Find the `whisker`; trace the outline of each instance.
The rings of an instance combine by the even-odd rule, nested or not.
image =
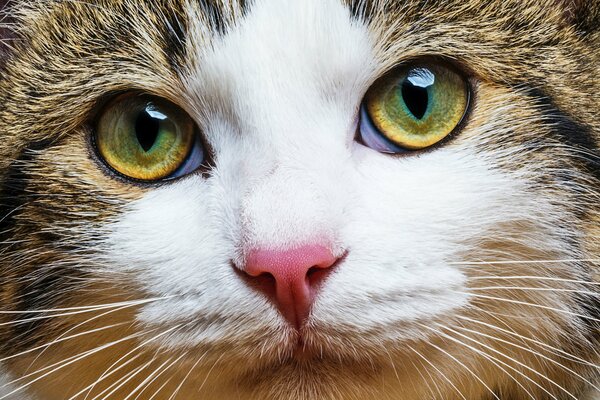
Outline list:
[[[575,400],[579,400],[575,396],[563,387],[545,375],[541,373],[533,368],[519,361],[512,357],[508,356],[496,349],[468,336],[461,333],[449,327],[439,324],[435,324],[442,328],[450,331],[466,339],[474,342],[497,354],[510,360],[540,377],[546,380],[561,390],[570,397]]]
[[[457,329],[463,330],[481,336],[513,346],[528,352],[544,359],[564,369],[580,379],[595,389],[600,391],[600,388],[570,368],[555,360],[540,353],[535,351],[503,339],[490,335],[484,333],[479,331],[463,327],[457,327]]]
[[[52,309],[30,310],[16,311],[12,310],[8,311],[0,311],[0,314],[29,314],[48,313],[57,312],[80,311],[93,311],[128,305],[137,305],[149,303],[157,301],[165,300],[181,296],[179,295],[172,295],[168,296],[144,299],[128,301],[94,305]],[[72,315],[70,314],[61,314],[58,316],[68,315]]]
[[[111,391],[102,398],[103,400],[107,399],[136,376],[151,365],[157,358],[152,358],[151,360],[137,367],[133,370],[126,374],[107,388],[92,399],[93,400],[97,400],[107,392]]]
[[[530,287],[508,286],[489,286],[485,287],[473,287],[469,288],[469,291],[478,291],[501,290],[516,290],[527,291],[550,292],[558,292],[571,293],[584,294],[594,296],[600,296],[600,292],[595,292],[583,290],[569,289],[560,288],[538,287]]]
[[[578,284],[589,285],[600,285],[600,282],[595,282],[580,280],[568,279],[555,277],[541,276],[495,276],[491,275],[489,276],[478,276],[468,278],[471,280],[536,280],[543,281],[562,282]]]
[[[471,309],[483,312],[497,319],[502,320],[502,319],[498,317],[506,317],[517,320],[522,320],[531,321],[532,319],[536,319],[547,318],[546,316],[526,315],[522,315],[503,313],[495,311],[486,310],[485,308],[480,307],[477,305],[472,303],[470,306]]]
[[[381,345],[380,347],[386,354],[389,360],[391,366],[398,381],[400,381],[400,378],[396,368],[395,364],[391,355],[385,346]]]
[[[187,373],[171,395],[168,400],[173,400],[177,395],[193,371],[206,355],[208,353],[204,353],[193,365]]]
[[[431,346],[432,346],[445,354],[457,363],[464,368],[477,380],[489,391],[496,400],[501,400],[498,396],[484,381],[467,366],[462,362],[448,352],[436,345],[432,343],[426,343]]]
[[[174,361],[172,363],[168,365],[148,383],[144,389],[136,396],[134,400],[138,400],[142,394],[143,393],[149,388],[152,383],[171,368],[171,367],[177,363],[184,357],[188,354],[185,353],[180,356]],[[163,385],[159,388],[159,390],[174,377],[171,376],[171,378],[167,379]]]
[[[505,302],[533,307],[543,309],[576,317],[585,319],[596,322],[600,322],[600,319],[573,312],[552,307],[543,305],[516,300],[499,297],[463,292],[458,291],[455,293],[481,298],[492,300]]]
[[[116,309],[113,309],[87,319],[82,322],[77,324],[60,335],[57,339],[61,339],[63,336],[68,334],[74,330],[92,321],[102,317],[127,308],[132,306],[124,306]],[[30,367],[49,349],[52,344],[52,342],[46,346],[46,349],[39,353],[31,363]],[[123,325],[128,322],[124,322],[118,325]]]
[[[169,384],[173,379],[175,375],[173,373],[154,393],[148,400],[152,400]]]
[[[2,362],[39,350],[45,347],[75,338],[90,334],[99,332],[117,327],[126,324],[125,322],[122,323],[114,324],[90,330],[73,335],[66,337],[61,338],[45,344],[41,345],[35,347],[22,352],[5,357],[0,360]]]
[[[466,320],[475,323],[480,324],[493,329],[498,330],[504,333],[515,336],[521,339],[535,344],[546,348],[554,354],[559,355],[572,361],[576,361],[582,364],[590,366],[596,368],[600,368],[600,366],[592,363],[567,352],[558,348],[552,346],[546,343],[540,341],[499,327],[495,325],[467,317],[458,315],[458,318]]]
[[[123,376],[115,382],[114,382],[104,390],[93,398],[92,400],[97,400],[101,396],[108,391],[111,391],[103,397],[103,400],[107,399],[143,371],[156,361],[160,348],[154,354],[150,361],[136,368]],[[145,345],[146,344],[159,338],[181,327],[181,324],[180,324],[158,334],[142,343],[115,362],[114,365],[129,354]],[[85,399],[88,399],[89,393],[87,394]],[[170,359],[165,362],[166,364]]]
[[[224,352],[213,364],[212,366],[207,373],[202,383],[198,389],[198,393],[200,393],[202,390],[212,372],[216,366],[218,364],[225,354]]]
[[[482,265],[505,264],[520,264],[543,263],[551,264],[554,263],[562,263],[583,262],[596,263],[600,262],[600,259],[551,259],[547,260],[509,260],[487,261],[475,261],[453,262],[448,263],[451,265]]]
[[[128,363],[123,364],[113,371],[113,367],[117,366],[120,362],[144,346],[177,329],[181,327],[184,324],[179,324],[148,339],[139,344],[122,356],[116,361],[112,364],[102,373],[98,379],[80,392],[86,391],[88,392],[84,399],[85,400],[89,397],[91,393],[97,384],[120,369]],[[70,400],[81,394],[79,393],[68,400]]]
[[[137,400],[141,394],[157,379],[165,372],[174,365],[186,355],[184,353],[177,358],[173,361],[170,361],[174,358],[172,357],[169,358],[158,367],[141,382],[136,388],[132,390],[128,396],[122,400],[129,400],[137,391],[141,390],[136,397]]]
[[[407,347],[420,357],[439,373],[457,392],[459,395],[463,400],[467,400],[467,399],[463,394],[447,376],[438,368],[425,357],[411,346],[407,344]]]
[[[100,382],[98,379],[91,384],[82,389],[78,392],[70,397],[68,400],[72,400],[75,399],[80,396],[83,395],[84,392],[88,391],[88,393],[84,399],[85,400],[90,394],[89,390],[90,392],[94,388],[96,384]],[[122,364],[117,368],[111,371],[110,373],[106,374],[106,378],[107,377],[115,373],[129,364],[133,362],[143,355],[142,353],[138,353],[138,354],[128,360]]]
[[[83,359],[91,355],[121,343],[135,338],[142,335],[142,332],[133,334],[97,347],[91,350],[89,350],[46,367],[32,373],[28,374],[4,384],[2,387],[8,386],[48,369],[52,369],[51,370],[23,385],[22,385],[1,397],[0,400],[5,399],[14,394],[21,391],[36,382],[64,368],[65,367]]]
[[[411,361],[411,363],[421,377],[427,388],[432,395],[432,398],[436,398],[434,391],[429,383],[432,383],[434,388],[437,393],[437,398],[443,398],[444,397],[441,390],[438,385],[432,374],[431,374],[429,370],[423,362],[423,360],[419,358],[417,360],[427,375],[428,375],[429,379],[426,379],[420,369]]]
[[[540,385],[527,376],[522,372],[504,362],[497,358],[487,353],[457,339],[440,331],[430,327],[424,326],[426,328],[440,335],[453,341],[458,344],[468,348],[473,351],[487,359],[504,372],[518,385],[533,399],[535,400],[535,397],[513,376],[500,366],[496,363],[499,363],[512,370],[532,383],[548,394],[553,400],[559,400],[553,395]]]

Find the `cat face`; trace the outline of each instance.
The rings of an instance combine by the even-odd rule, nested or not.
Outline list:
[[[17,3],[12,10],[19,38],[5,65],[0,85],[2,292],[3,360],[14,384],[5,393],[28,391],[48,400],[89,395],[122,398],[334,398],[468,399],[579,396],[593,381],[597,334],[598,188],[599,184],[597,92],[597,5],[576,22],[562,6],[515,2],[434,4],[384,2],[343,4],[337,0],[281,1],[259,0],[249,3],[99,1],[93,4],[71,2]],[[405,102],[415,98],[388,82],[409,82],[411,70],[434,76],[428,85],[411,82],[416,89],[441,85],[440,93],[428,91],[422,112],[408,106],[402,114],[433,121],[419,137],[443,133],[425,146],[407,140],[396,106],[386,115],[388,95]],[[132,113],[138,131],[160,124],[141,156],[131,157],[123,124]],[[140,112],[152,120],[140,128]],[[187,142],[188,152],[173,151]],[[145,147],[139,134],[134,145]]]

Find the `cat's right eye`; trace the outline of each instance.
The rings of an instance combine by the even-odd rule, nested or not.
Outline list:
[[[96,124],[95,143],[100,157],[114,170],[120,174],[135,180],[154,181],[179,177],[198,169],[204,161],[204,151],[196,125],[190,116],[178,106],[166,100],[152,96],[124,94],[116,98],[104,108]]]
[[[439,143],[451,134],[461,123],[468,109],[470,94],[467,79],[447,66],[416,63],[395,69],[374,83],[367,92],[361,106],[361,114],[358,139],[365,145],[380,152],[396,154],[425,149]]]

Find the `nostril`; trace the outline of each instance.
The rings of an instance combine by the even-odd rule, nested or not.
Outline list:
[[[318,289],[321,285],[327,276],[332,272],[332,268],[323,268],[315,266],[309,269],[306,276],[307,282],[310,287],[314,289]]]
[[[307,277],[310,278],[312,275],[321,270],[322,271],[323,269],[316,266],[314,266],[310,268],[307,273]]]
[[[329,247],[316,244],[309,244],[301,246],[274,250],[262,248],[251,249],[247,254],[244,269],[244,280],[252,286],[272,299],[284,317],[294,326],[298,329],[308,317],[312,303],[320,286],[338,260]]]
[[[238,275],[245,281],[247,285],[253,289],[258,291],[264,294],[272,301],[276,301],[276,282],[275,277],[271,274],[267,272],[262,273],[256,276],[250,275],[234,267],[234,269]]]

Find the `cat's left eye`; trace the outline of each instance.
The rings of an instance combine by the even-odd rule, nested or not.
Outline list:
[[[469,101],[469,89],[465,78],[452,69],[441,65],[416,64],[397,68],[377,81],[368,91],[362,103],[358,139],[367,146],[384,153],[401,153],[428,148],[448,137],[459,125],[465,115]]]
[[[205,157],[204,150],[195,123],[187,113],[171,102],[153,96],[125,94],[116,98],[102,112],[96,125],[95,143],[100,156],[112,169],[129,178],[142,181],[154,181],[175,178],[189,173],[201,167]]]

